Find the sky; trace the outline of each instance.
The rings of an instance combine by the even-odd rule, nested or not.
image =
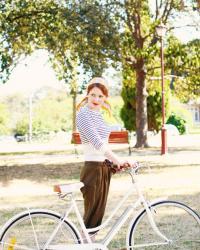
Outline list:
[[[48,55],[47,51],[43,50],[38,50],[19,63],[13,71],[8,81],[4,84],[0,84],[0,95],[5,95],[15,93],[17,92],[30,93],[44,86],[49,86],[58,89],[63,89],[66,87],[63,82],[58,81],[56,77],[55,73],[48,61]]]
[[[39,50],[35,52],[30,56],[29,56],[18,64],[12,73],[9,80],[4,84],[0,84],[0,96],[8,95],[19,92],[26,94],[32,93],[38,89],[44,86],[49,86],[53,88],[66,90],[67,86],[62,82],[57,80],[55,73],[48,61],[48,55],[47,51],[43,50]],[[180,28],[175,31],[175,35],[183,42],[187,42],[192,39],[196,38],[200,39],[200,31],[193,30],[185,28]],[[188,20],[184,18],[184,24],[186,24]],[[112,78],[109,78],[108,81],[112,82]]]

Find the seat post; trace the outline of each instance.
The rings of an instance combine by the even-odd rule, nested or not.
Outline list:
[[[88,233],[82,217],[77,205],[76,200],[76,198],[75,200],[72,193],[71,195],[71,199],[72,205],[75,211],[75,213],[77,217],[78,221],[85,236],[85,237],[90,244],[92,242],[90,237]]]

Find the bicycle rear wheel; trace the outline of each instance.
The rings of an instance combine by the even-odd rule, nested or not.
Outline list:
[[[10,221],[5,228],[0,237],[0,249],[3,250],[13,249],[16,250],[44,249],[45,244],[56,228],[62,219],[59,215],[47,210],[32,210],[31,212],[27,211],[16,216]],[[72,225],[67,221],[63,221],[62,225],[54,236],[50,244],[52,250],[56,246],[66,246],[70,244],[80,243],[80,238],[79,240],[78,234]]]
[[[157,235],[153,230],[149,222],[146,210],[143,210],[134,221],[130,228],[127,244],[129,247],[126,249],[138,249],[159,250],[163,249],[168,250],[196,250],[200,249],[200,218],[198,214],[193,210],[189,207],[181,203],[174,201],[164,201],[153,204],[151,207],[151,211],[155,220],[157,226],[161,233],[165,235],[172,242],[165,244],[166,242]]]

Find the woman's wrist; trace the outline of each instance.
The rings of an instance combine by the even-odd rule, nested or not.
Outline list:
[[[122,160],[114,153],[110,150],[109,150],[105,152],[105,155],[107,159],[111,161],[115,164],[119,166],[120,165],[122,165]]]

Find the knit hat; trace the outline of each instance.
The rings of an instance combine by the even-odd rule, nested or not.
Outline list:
[[[105,79],[102,77],[95,77],[93,78],[89,81],[87,86],[92,85],[90,84],[98,83],[104,86],[108,89],[108,84],[106,80],[107,79]]]

